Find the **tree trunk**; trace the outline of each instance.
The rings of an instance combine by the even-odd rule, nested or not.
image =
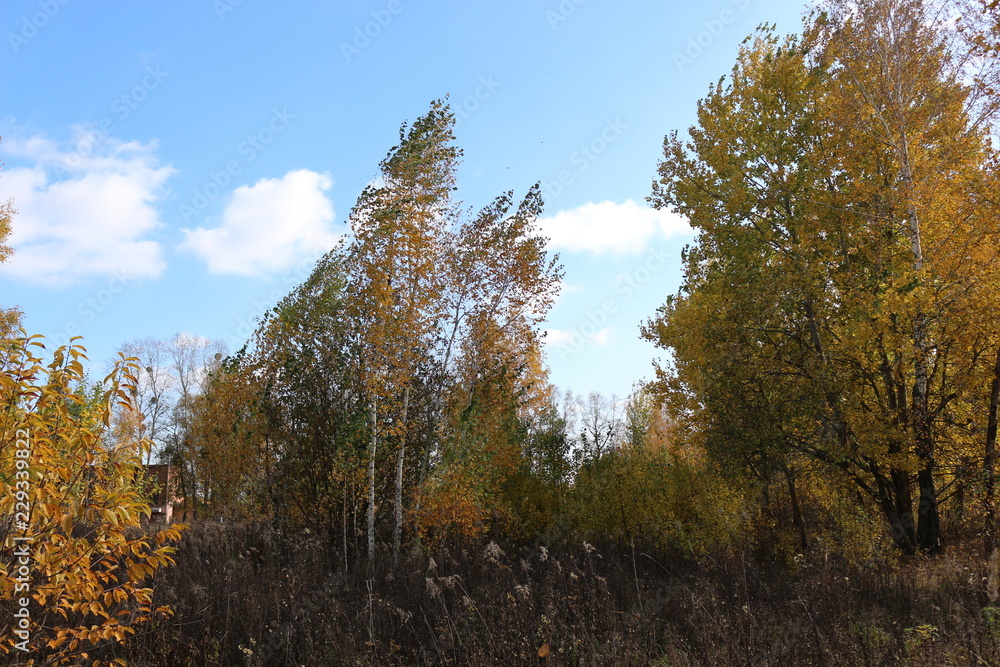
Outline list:
[[[371,398],[371,430],[369,450],[368,473],[368,497],[367,520],[367,552],[369,561],[373,560],[375,543],[375,459],[377,444],[377,405],[374,393]]]
[[[892,486],[892,516],[890,520],[894,520],[893,530],[894,536],[907,554],[915,553],[917,546],[917,537],[912,505],[912,498],[910,489],[911,483],[910,474],[906,471],[893,468],[891,472]]]
[[[407,433],[407,417],[410,392],[410,388],[407,384],[404,391],[402,418],[402,430],[397,458],[396,467],[394,516],[393,553],[394,561],[398,563],[398,558],[401,540],[401,535],[403,516],[402,508],[403,496],[403,478]]]
[[[808,548],[808,541],[805,524],[802,516],[798,499],[794,476],[794,472],[790,466],[785,466],[783,471],[787,482],[791,505],[794,525],[798,531],[801,547],[804,553]]]
[[[918,510],[918,519],[917,538],[921,550],[932,555],[939,555],[942,551],[940,539],[940,521],[936,491],[933,473],[933,463],[928,463],[918,474],[918,482],[920,493],[920,502]]]
[[[926,553],[941,554],[940,535],[940,520],[934,478],[934,440],[931,430],[929,405],[930,365],[932,344],[929,338],[927,315],[921,309],[915,314],[912,337],[915,355],[914,366],[914,377],[911,400],[913,433],[916,439],[916,453],[922,465],[918,473],[919,498],[917,537],[920,549]],[[913,177],[907,136],[904,126],[898,150],[902,171],[902,179],[907,189],[906,195],[909,201],[907,208],[908,229],[913,257],[914,278],[920,282],[924,266],[920,219],[914,204]]]
[[[868,462],[876,484],[874,488],[869,489],[869,493],[877,502],[890,528],[894,545],[909,556],[916,552],[917,543],[912,511],[912,502],[910,494],[910,477],[906,471],[891,468],[887,477],[879,470],[874,462]]]
[[[929,354],[929,346],[927,341],[926,320],[924,314],[918,314],[914,326],[914,343],[916,355],[914,366],[914,382],[912,394],[913,430],[916,441],[916,453],[922,465],[917,476],[919,496],[917,537],[920,549],[926,553],[941,554],[940,533],[940,520],[934,478],[934,441],[931,429],[928,403],[929,373],[927,361]]]
[[[964,519],[966,514],[966,495],[965,480],[958,480],[954,483],[956,484],[955,497],[955,510],[956,514],[959,519]]]
[[[348,532],[347,509],[347,484],[346,477],[342,487],[342,535],[343,567],[343,571],[346,576],[349,566],[348,555]]]
[[[995,483],[995,451],[998,427],[998,405],[1000,405],[1000,348],[998,348],[994,369],[994,375],[991,385],[988,419],[983,466],[984,470],[984,490],[986,527],[985,534],[985,553],[988,558],[992,554],[997,543],[996,536]]]

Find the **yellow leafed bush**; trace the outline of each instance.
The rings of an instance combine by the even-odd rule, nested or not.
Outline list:
[[[103,384],[103,390],[88,397],[78,389],[84,384],[84,349],[75,342],[56,350],[47,366],[41,357],[44,347],[37,336],[0,341],[0,606],[6,607],[0,623],[0,652],[19,659],[21,664],[123,664],[113,658],[113,647],[134,633],[138,625],[170,610],[153,608],[149,579],[158,569],[172,563],[173,548],[167,544],[179,539],[183,524],[175,524],[150,539],[140,525],[150,512],[144,484],[142,458],[150,444],[130,428],[131,392],[135,384],[133,361],[121,357]]]

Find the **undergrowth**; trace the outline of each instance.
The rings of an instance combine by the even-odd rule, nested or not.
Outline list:
[[[195,524],[184,537],[175,567],[156,576],[156,603],[174,606],[175,617],[147,628],[129,643],[123,656],[137,666],[457,665],[991,665],[1000,665],[1000,609],[989,606],[984,592],[985,562],[970,554],[883,564],[844,566],[834,559],[799,556],[791,564],[766,552],[688,559],[676,553],[590,544],[517,546],[486,541],[439,547],[431,553],[412,548],[395,563],[390,554],[380,554],[373,563],[352,563],[345,574],[340,554],[315,533],[284,535],[264,524]]]

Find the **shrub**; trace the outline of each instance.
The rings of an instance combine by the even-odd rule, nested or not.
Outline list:
[[[83,347],[75,344],[58,348],[47,366],[39,355],[44,348],[38,337],[0,341],[0,517],[0,600],[5,612],[0,630],[0,653],[23,655],[27,664],[123,664],[121,644],[143,622],[169,611],[164,607],[153,609],[149,577],[171,562],[172,547],[164,543],[178,539],[183,525],[175,525],[149,538],[138,528],[151,511],[144,493],[142,458],[149,444],[138,435],[129,395],[135,383],[131,361],[121,358],[103,384],[103,391],[88,395],[78,390],[85,384]]]

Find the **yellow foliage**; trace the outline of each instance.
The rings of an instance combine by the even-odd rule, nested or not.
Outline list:
[[[989,393],[1000,375],[995,364],[1000,335],[994,307],[1000,275],[997,247],[995,154],[985,132],[1000,111],[992,92],[964,72],[971,56],[935,25],[927,3],[891,0],[857,3],[829,0],[807,19],[804,36],[781,39],[767,26],[744,44],[731,76],[710,87],[686,142],[675,132],[668,137],[651,203],[684,215],[700,235],[685,253],[685,283],[644,327],[645,338],[670,351],[670,363],[657,369],[658,388],[687,437],[701,438],[701,449],[734,472],[740,469],[764,486],[802,457],[802,476],[821,474],[850,483],[883,518],[900,550],[938,553],[942,548],[940,497],[961,467],[969,483],[977,466],[990,481],[995,437],[987,435],[998,408]]]
[[[84,348],[74,343],[56,350],[47,366],[39,355],[44,348],[38,336],[0,341],[0,481],[4,492],[0,499],[2,550],[0,557],[0,594],[24,620],[0,633],[0,652],[27,660],[22,664],[73,664],[90,651],[89,665],[105,664],[92,655],[104,647],[124,641],[139,624],[169,610],[150,611],[153,590],[146,583],[155,570],[172,563],[173,548],[165,544],[179,539],[183,524],[175,524],[149,540],[137,530],[150,511],[143,489],[142,458],[150,444],[136,436],[135,429],[110,427],[114,407],[130,410],[130,390],[135,384],[133,363],[122,357],[105,380],[103,396],[85,406],[75,387],[84,381]]]
[[[472,475],[462,470],[460,465],[452,465],[440,471],[428,481],[420,492],[417,505],[420,509],[413,512],[413,521],[420,539],[426,543],[433,544],[449,535],[460,538],[472,538],[481,534],[485,529],[484,521],[487,515],[482,502],[481,495],[474,486]]]

